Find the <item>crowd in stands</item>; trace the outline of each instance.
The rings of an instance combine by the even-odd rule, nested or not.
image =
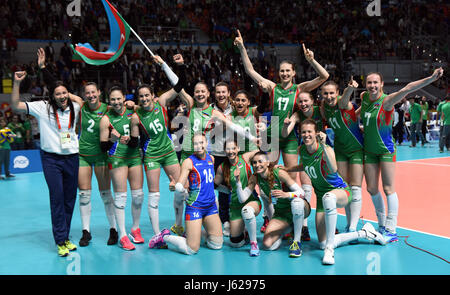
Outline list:
[[[219,48],[210,46],[205,51],[196,45],[160,47],[155,52],[171,66],[174,53],[181,53],[189,66],[187,77],[188,92],[192,93],[194,84],[198,81],[205,81],[211,89],[221,80],[229,83],[233,91],[243,87],[250,92],[256,105],[261,93],[244,71],[239,53],[233,45],[237,27],[248,45],[248,52],[256,71],[271,80],[277,80],[277,64],[275,44],[305,44],[314,51],[316,57],[331,74],[331,78],[342,85],[352,73],[352,63],[359,58],[383,59],[389,57],[404,59],[421,58],[423,53],[410,44],[412,27],[424,34],[441,35],[448,26],[448,5],[441,1],[429,6],[423,1],[407,0],[401,1],[395,0],[383,1],[381,17],[369,17],[366,12],[367,1],[262,1],[258,0],[236,1],[196,0],[111,0],[131,27],[138,28],[143,26],[154,27],[161,31],[166,27],[188,29],[192,24],[207,34],[211,44],[219,44]],[[100,40],[109,35],[109,26],[101,1],[81,0],[81,17],[70,17],[66,12],[68,1],[60,0],[5,0],[0,2],[0,77],[12,77],[12,73],[20,69],[26,70],[28,74],[27,81],[23,83],[21,93],[29,93],[34,97],[43,97],[48,92],[42,80],[36,62],[22,64],[15,62],[14,55],[17,48],[17,39],[71,40],[72,43],[88,42],[98,49]],[[129,42],[122,56],[116,62],[100,67],[90,66],[84,63],[72,61],[72,51],[67,43],[57,53],[51,42],[45,48],[49,66],[58,77],[71,87],[72,91],[79,94],[82,85],[89,80],[98,82],[104,94],[112,84],[121,83],[131,95],[140,83],[152,83],[157,93],[168,90],[171,86],[157,64],[152,62],[149,54],[144,50],[133,51]],[[299,49],[300,63],[296,81],[303,81],[314,76],[314,71],[305,60]],[[161,35],[159,41],[184,41]],[[194,41],[188,35],[185,40]]]

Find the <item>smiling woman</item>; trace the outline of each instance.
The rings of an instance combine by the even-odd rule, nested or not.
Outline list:
[[[76,199],[79,162],[78,151],[78,140],[74,126],[80,112],[80,105],[70,101],[68,88],[62,83],[49,79],[49,88],[51,95],[49,101],[21,102],[19,96],[20,83],[26,78],[26,72],[15,72],[14,77],[14,84],[11,99],[12,111],[26,113],[34,116],[38,119],[41,138],[41,156],[44,175],[49,189],[53,235],[60,256],[67,256],[69,251],[76,250],[76,246],[70,242],[69,237],[72,216]],[[43,65],[43,72],[46,77],[52,77]],[[38,49],[38,56],[42,53],[42,49]]]

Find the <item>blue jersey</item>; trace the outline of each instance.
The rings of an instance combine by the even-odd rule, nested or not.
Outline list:
[[[189,196],[186,201],[187,205],[199,208],[205,208],[215,204],[214,181],[215,174],[214,169],[214,164],[211,156],[207,153],[204,159],[200,159],[194,154],[189,157],[193,163],[193,167],[191,171],[188,176],[189,184]]]

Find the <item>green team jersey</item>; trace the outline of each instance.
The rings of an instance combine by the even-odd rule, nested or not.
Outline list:
[[[409,110],[411,121],[411,123],[418,123],[420,120],[422,109],[421,105],[419,103],[415,103],[410,106]]]
[[[17,123],[10,122],[8,125],[8,126],[16,136],[14,139],[14,142],[17,143],[23,143],[24,141],[25,133],[26,131],[22,123]]]
[[[308,117],[300,110],[297,111],[300,121],[300,123],[306,119],[312,119],[316,122],[318,130],[321,131],[325,130],[324,129],[324,124],[323,119],[320,112],[320,107],[315,105],[313,105],[312,108],[312,115]],[[300,125],[301,124],[297,125],[300,126]]]
[[[394,119],[394,108],[390,111],[385,110],[383,106],[383,101],[387,95],[383,93],[375,101],[371,101],[369,97],[369,93],[365,92],[363,95],[360,115],[362,119],[364,131],[364,151],[376,154],[385,154],[389,153],[392,154],[395,150],[395,142],[392,135],[392,126]]]
[[[155,158],[166,155],[174,151],[174,146],[169,134],[168,127],[168,117],[167,110],[161,106],[159,102],[155,102],[152,110],[148,111],[141,108],[136,111],[139,118],[140,125],[148,137],[143,146],[144,157]]]
[[[450,101],[443,101],[438,105],[437,112],[439,112],[441,113],[441,117],[440,118],[443,126],[444,125],[450,125]]]
[[[278,132],[278,136],[280,139],[282,138],[281,133],[284,123],[285,118],[289,118],[293,114],[297,99],[300,92],[298,88],[297,84],[293,84],[289,89],[283,89],[280,84],[277,84],[272,91],[271,96],[271,108],[272,106],[271,122],[267,129],[268,138],[274,135]],[[289,140],[296,139],[295,134],[291,133],[283,140]],[[272,134],[272,129],[277,129],[278,131],[276,131]]]
[[[189,130],[184,136],[182,146],[183,151],[187,153],[193,153],[193,147],[192,138],[195,133],[201,132],[208,137],[208,133],[214,126],[213,118],[212,117],[213,107],[210,105],[202,109],[199,108],[194,105],[188,114],[189,126],[188,125]]]
[[[111,126],[120,133],[121,136],[131,136],[130,121],[134,111],[126,108],[122,114],[117,114],[113,109],[109,110],[106,114],[110,121],[110,126]],[[116,141],[110,149],[108,155],[112,157],[125,158],[133,158],[140,157],[139,147],[133,148],[129,147],[127,144],[123,144],[118,141]]]
[[[257,107],[250,107],[247,112],[244,116],[240,116],[236,111],[237,110],[233,110],[231,114],[233,124],[234,123],[240,126],[245,130],[249,130],[251,135],[255,136],[255,138],[257,134],[256,129],[256,119],[253,114],[253,110]],[[258,147],[252,142],[245,138],[244,137],[245,143],[245,148],[241,149],[240,153],[244,153],[256,150]],[[242,139],[238,138],[238,141]]]
[[[332,129],[335,135],[334,140],[334,148],[335,150],[345,154],[360,150],[362,150],[363,146],[363,138],[362,133],[359,126],[358,118],[353,107],[349,110],[340,109],[337,103],[335,106],[330,106],[326,103],[324,103],[324,113],[326,120],[328,124]],[[340,98],[338,96],[338,101]]]
[[[279,177],[279,168],[275,168],[273,169],[274,179],[274,183],[272,188],[270,188],[270,185],[267,179],[263,179],[260,175],[257,175],[257,183],[264,194],[269,198],[271,198],[271,190],[282,190],[286,192],[288,190],[282,182]],[[290,208],[290,200],[288,199],[282,198],[278,198],[276,202],[276,204],[274,204],[275,212],[277,209],[281,210]]]
[[[234,171],[237,169],[241,170],[240,171],[240,180],[243,188],[247,187],[249,178],[252,174],[251,168],[249,164],[242,158],[242,155],[238,155],[238,160],[236,164],[234,165],[230,165],[230,185],[232,189],[231,192],[231,200],[230,207],[239,207],[241,204],[238,197],[237,192],[237,188],[236,181],[234,175]],[[224,171],[224,163],[222,163],[222,171]]]
[[[428,118],[429,107],[428,102],[425,101],[423,104],[421,104],[423,119],[423,120],[427,120]]]
[[[99,107],[94,110],[90,110],[88,103],[84,103],[83,107],[80,110],[80,114],[79,118],[80,123],[79,128],[79,151],[80,155],[85,155],[90,156],[97,155],[102,153],[100,146],[100,121],[102,117],[106,114],[108,106],[104,103],[100,103]]]
[[[307,150],[306,145],[302,145],[300,148],[300,164],[302,164],[304,170],[311,180],[313,187],[317,197],[321,198],[324,194],[334,189],[339,188],[346,188],[349,186],[338,173],[339,172],[331,173],[327,167],[325,158],[323,154],[324,150],[321,144],[317,143],[318,147],[316,151],[311,155]]]

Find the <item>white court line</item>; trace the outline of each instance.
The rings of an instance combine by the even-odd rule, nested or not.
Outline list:
[[[435,157],[429,158],[417,159],[405,160],[401,161],[397,161],[398,163],[400,162],[404,163],[402,162],[412,162],[417,161],[428,160],[439,159],[443,159],[450,158],[450,157],[446,156],[441,156],[443,157]]]
[[[440,166],[445,167],[450,167],[450,164],[438,164],[430,163],[414,162],[405,161],[401,162],[398,163],[416,164],[421,165]]]
[[[434,236],[441,238],[447,239],[450,240],[450,237],[443,236],[426,232],[417,230],[404,227],[398,226],[396,227],[399,228],[411,231],[417,232],[423,234]],[[368,219],[363,218],[364,222],[370,221],[376,224],[378,224],[378,221],[376,221]],[[339,213],[337,214],[345,217],[347,215]],[[314,210],[316,209],[311,209]]]

